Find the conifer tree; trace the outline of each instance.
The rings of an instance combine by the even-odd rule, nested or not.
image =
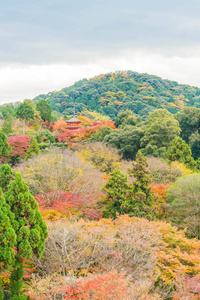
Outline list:
[[[178,137],[177,137],[173,139],[169,146],[167,153],[167,157],[171,162],[176,160],[181,162],[185,164],[188,168],[195,169],[196,165],[196,163],[192,156],[192,154],[191,150],[189,146],[182,138]]]
[[[7,161],[9,157],[9,155],[11,151],[11,147],[9,145],[8,140],[4,132],[0,131],[0,163],[3,162]]]
[[[129,193],[129,188],[126,175],[117,169],[115,169],[110,175],[109,181],[106,183],[105,187],[106,195],[107,193],[106,198],[104,202],[107,206],[103,211],[103,215],[104,217],[108,217],[113,216],[111,217],[116,218],[116,213],[122,214],[121,213],[121,205],[125,200],[126,196],[127,198]]]
[[[2,131],[6,134],[8,134],[12,133],[12,122],[11,118],[7,117],[9,118],[6,118],[4,122],[2,127]]]
[[[29,149],[27,150],[26,159],[27,159],[33,155],[38,155],[39,153],[40,148],[39,148],[36,138],[33,138],[30,143]]]
[[[129,170],[130,176],[134,177],[135,181],[132,187],[132,197],[126,198],[121,207],[122,211],[125,213],[129,213],[129,215],[133,215],[139,217],[146,217],[151,219],[154,215],[153,208],[152,208],[154,197],[150,187],[151,177],[148,170],[147,171],[148,164],[146,158],[142,155],[141,151],[139,151],[136,156],[136,160],[133,164],[133,169]]]
[[[15,174],[12,170],[10,166],[8,165],[3,164],[0,168],[0,187],[4,193],[8,188],[9,183],[14,179]]]
[[[19,119],[23,120],[23,134],[25,134],[25,120],[29,120],[33,118],[34,116],[34,110],[32,106],[28,103],[26,102],[21,103],[17,108],[16,111],[16,115]]]
[[[40,112],[41,120],[41,131],[42,129],[42,121],[46,121],[50,122],[51,120],[51,108],[47,101],[43,99],[41,99],[36,105],[36,110]]]
[[[14,219],[14,214],[12,214],[10,210],[10,205],[6,204],[5,200],[2,195],[2,190],[0,187],[0,241],[0,272],[4,270],[7,270],[9,266],[13,266],[15,261],[15,254],[14,249],[13,249],[16,244],[16,235],[11,223]],[[2,289],[2,282],[0,277],[0,299],[6,299],[6,296]]]
[[[5,202],[9,205],[11,213],[13,213],[14,217],[11,222],[17,238],[15,248],[15,262],[11,273],[10,284],[10,298],[14,300],[21,299],[26,299],[26,297],[22,292],[22,288],[23,284],[22,279],[24,275],[23,266],[23,258],[31,258],[33,253],[39,257],[40,257],[44,250],[44,243],[47,236],[47,227],[45,223],[42,218],[41,214],[38,209],[38,205],[34,198],[31,194],[27,185],[23,181],[20,173],[16,173],[14,177],[7,180],[10,182],[5,193],[4,194]],[[6,175],[12,172],[9,172],[8,168],[1,168],[2,173],[5,171],[2,176],[5,181],[8,176]]]

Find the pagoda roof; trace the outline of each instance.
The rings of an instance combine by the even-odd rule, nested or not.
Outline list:
[[[65,121],[68,123],[82,123],[82,121],[81,121],[74,116],[71,118],[72,119]]]

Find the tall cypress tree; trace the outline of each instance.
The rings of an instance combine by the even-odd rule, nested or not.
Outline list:
[[[17,238],[15,248],[15,261],[13,269],[11,273],[10,284],[10,295],[11,299],[15,300],[20,299],[26,299],[26,296],[22,292],[22,288],[23,284],[22,280],[24,275],[23,266],[23,258],[31,258],[33,253],[39,257],[40,257],[44,250],[44,243],[47,236],[47,227],[45,223],[42,218],[42,216],[38,209],[38,205],[34,198],[31,194],[27,185],[23,181],[20,173],[16,173],[13,178],[8,179],[9,169],[2,166],[1,169],[1,175],[4,181],[8,180],[9,184],[5,193],[4,194],[5,202],[9,205],[11,213],[13,213],[14,217],[11,221],[11,224],[15,232]]]
[[[5,202],[5,200],[2,195],[2,190],[0,187],[0,272],[4,270],[7,270],[9,266],[14,266],[15,260],[15,256],[14,247],[16,244],[16,235],[11,223],[14,219],[14,214],[12,214],[10,210],[10,206]],[[0,299],[6,299],[6,295],[2,289],[2,282],[0,277]]]
[[[109,181],[105,184],[106,197],[103,203],[104,205],[105,203],[106,207],[103,212],[103,216],[106,217],[110,217],[116,218],[117,213],[121,214],[121,206],[123,202],[124,202],[126,197],[128,197],[129,192],[129,188],[126,175],[117,169],[115,169],[110,175]]]
[[[32,155],[38,155],[40,150],[40,149],[37,142],[36,138],[33,138],[30,143],[29,149],[27,150],[26,159],[30,158]]]
[[[9,157],[9,155],[11,151],[11,147],[9,145],[8,140],[4,132],[0,131],[0,163],[3,162],[7,161]]]
[[[133,215],[139,217],[146,217],[150,219],[154,216],[154,212],[152,207],[154,199],[153,193],[151,191],[150,185],[151,181],[151,177],[148,170],[147,171],[148,164],[146,159],[142,154],[140,150],[136,155],[136,159],[134,163],[133,161],[133,167],[130,171],[129,169],[130,176],[134,177],[135,180],[132,187],[132,197],[126,198],[121,207],[122,211],[125,213],[129,213],[129,215]]]

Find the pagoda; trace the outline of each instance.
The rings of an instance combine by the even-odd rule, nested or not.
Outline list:
[[[74,106],[73,110],[74,109],[73,113],[73,117],[69,120],[66,121],[67,124],[66,129],[71,130],[75,130],[81,128],[80,123],[81,125],[82,121],[78,120],[75,115],[75,103],[74,101]]]

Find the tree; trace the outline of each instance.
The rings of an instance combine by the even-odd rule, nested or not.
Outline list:
[[[11,104],[7,104],[9,105],[6,105],[2,107],[1,108],[2,114],[5,119],[9,118],[14,119],[15,117],[15,109],[13,105]]]
[[[150,184],[151,182],[151,177],[148,170],[147,171],[148,164],[146,159],[142,154],[140,150],[136,155],[136,159],[131,170],[129,172],[130,176],[134,177],[135,180],[133,184],[131,194],[132,192],[132,198],[127,197],[123,203],[122,204],[121,208],[124,213],[128,213],[135,216],[140,217],[146,217],[151,219],[155,214],[152,207],[153,206],[154,196],[151,190]]]
[[[107,146],[103,143],[99,142],[96,142],[92,143],[88,143],[84,145],[80,145],[78,149],[79,152],[81,156],[82,157],[86,160],[92,163],[92,164],[103,172],[108,173],[112,172],[115,168],[119,166],[121,157],[120,156],[116,148],[112,148],[111,146]]]
[[[40,149],[37,142],[36,138],[33,138],[30,143],[30,145],[26,153],[27,153],[26,155],[26,159],[27,159],[33,155],[38,155],[40,150]]]
[[[171,162],[174,161],[180,161],[180,162],[185,164],[188,168],[195,169],[196,165],[196,163],[193,158],[191,150],[188,144],[186,144],[186,142],[179,137],[175,137],[171,142],[168,149],[167,153],[167,157]]]
[[[10,144],[9,146],[8,140],[5,134],[1,130],[0,132],[0,163],[4,161],[8,160],[9,154],[10,156],[11,149]]]
[[[12,133],[12,121],[10,117],[6,118],[3,124],[2,131],[6,134]]]
[[[13,179],[15,175],[15,174],[11,169],[9,165],[7,165],[3,164],[0,168],[0,187],[4,193],[7,189],[9,184]]]
[[[138,124],[140,121],[141,123],[141,117],[137,118],[133,112],[134,111],[129,110],[125,110],[127,111],[124,111],[118,114],[115,120],[115,126],[120,128],[126,126],[126,125],[130,125],[134,126]]]
[[[200,134],[198,132],[194,132],[196,133],[191,134],[189,140],[189,145],[192,152],[192,155],[195,160],[198,160],[196,159],[200,158]]]
[[[14,220],[14,214],[10,212],[10,207],[6,202],[3,196],[2,195],[2,190],[0,187],[0,272],[4,270],[8,270],[9,267],[14,265],[15,259],[15,254],[14,247],[16,244],[16,235],[14,230],[11,224]],[[7,299],[2,289],[2,282],[0,278],[0,299]]]
[[[94,133],[90,139],[90,141],[98,141],[102,142],[103,141],[105,136],[111,133],[112,129],[110,126],[100,126],[98,130],[95,132]]]
[[[42,120],[45,121],[46,121],[50,122],[51,120],[51,108],[47,101],[43,99],[42,99],[38,102],[37,102],[36,106],[36,110],[40,112],[41,120],[41,131],[42,129]]]
[[[178,122],[171,113],[164,109],[159,109],[151,113],[150,113],[144,124],[143,128],[144,132],[144,136],[141,139],[141,147],[144,147],[143,153],[146,155],[151,154],[149,155],[157,156],[166,157],[166,152],[170,142],[177,136],[179,135],[181,130]]]
[[[168,218],[173,224],[177,226],[181,229],[187,228],[187,234],[191,237],[195,237],[200,239],[200,174],[190,174],[192,175],[185,176],[176,181],[173,185],[169,188],[167,196],[167,203],[169,204],[168,211]]]
[[[106,192],[106,197],[104,201],[102,203],[107,206],[106,207],[103,212],[103,216],[109,218],[111,215],[115,220],[117,213],[120,214],[122,213],[121,208],[121,206],[125,200],[126,197],[129,197],[130,191],[130,187],[128,186],[127,179],[126,175],[121,172],[120,170],[116,169],[110,174],[109,180],[106,184],[104,188]]]
[[[130,126],[126,126],[122,129],[113,130],[109,135],[106,135],[103,141],[106,144],[117,148],[119,152],[119,154],[123,155],[124,160],[125,159],[135,159],[135,157],[137,153],[140,148],[140,141],[144,134],[143,129],[136,126],[132,126],[128,125]]]
[[[10,154],[12,163],[14,164],[20,160],[21,158],[25,157],[27,149],[28,150],[30,145],[30,141],[32,139],[28,136],[24,134],[23,135],[10,137],[8,140],[8,142],[11,147],[11,152]]]
[[[26,102],[21,103],[17,108],[16,111],[16,115],[18,118],[23,120],[23,134],[25,134],[25,120],[29,120],[33,118],[34,116],[34,110],[32,106],[28,103]]]
[[[181,111],[177,113],[176,118],[179,122],[179,123],[181,130],[180,137],[187,143],[189,143],[189,139],[192,133],[193,135],[198,129],[199,131],[200,123],[200,109],[198,109],[194,107],[188,107],[186,108],[185,108]]]
[[[44,243],[47,236],[47,227],[45,223],[42,218],[41,214],[38,209],[38,205],[34,198],[31,194],[27,185],[23,181],[20,173],[16,173],[13,180],[11,179],[7,189],[4,193],[5,202],[10,208],[11,213],[13,214],[13,218],[11,219],[11,223],[17,237],[15,247],[15,260],[11,274],[9,288],[10,295],[11,299],[26,299],[26,297],[22,292],[22,288],[23,284],[22,279],[24,275],[23,264],[23,258],[31,258],[33,252],[36,256],[40,257],[43,252],[45,248]],[[7,178],[8,170],[1,168],[1,171],[6,170],[5,179]],[[4,175],[2,171],[1,175],[4,179]]]

